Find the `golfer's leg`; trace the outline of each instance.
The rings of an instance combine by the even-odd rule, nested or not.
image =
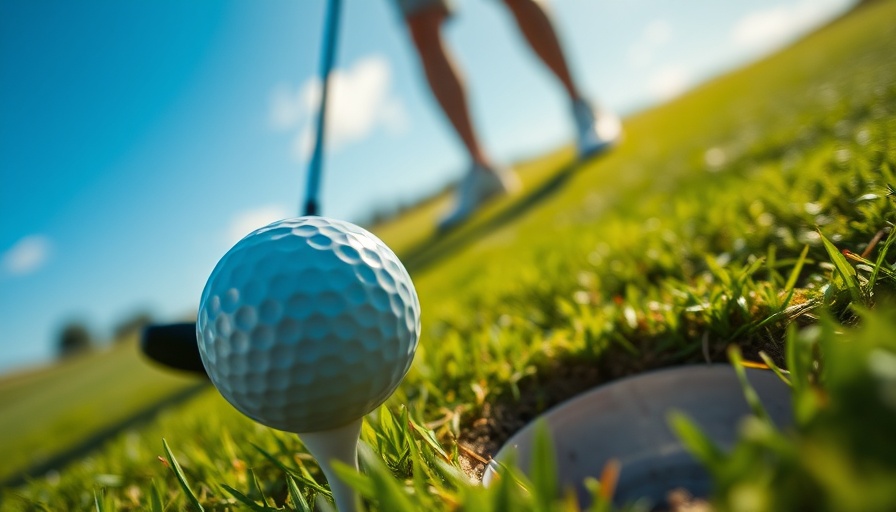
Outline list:
[[[531,47],[538,56],[560,81],[569,96],[573,100],[579,99],[580,95],[571,75],[568,64],[546,6],[541,0],[503,0],[514,16],[522,33]]]
[[[472,121],[462,76],[444,43],[441,32],[441,26],[448,13],[442,6],[433,7],[416,11],[405,18],[415,47],[418,52],[430,89],[467,150],[473,162],[485,168],[491,168],[490,163],[479,143]]]

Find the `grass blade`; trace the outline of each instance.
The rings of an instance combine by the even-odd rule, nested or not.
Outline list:
[[[708,254],[704,256],[704,260],[709,270],[713,275],[717,279],[727,288],[732,286],[731,277],[729,274],[718,262],[715,255]]]
[[[254,447],[270,462],[283,471],[283,472],[296,478],[304,484],[316,490],[317,491],[327,494],[330,492],[323,486],[322,486],[312,479],[310,474],[306,471],[296,470],[289,468],[270,453],[261,447],[254,443],[250,443]]]
[[[259,495],[262,502],[265,507],[268,507],[267,499],[254,470],[249,468],[249,475],[250,493]]]
[[[379,505],[379,509],[398,512],[411,512],[417,510],[404,488],[386,467],[381,458],[377,455],[365,443],[360,443],[358,447],[359,458],[367,472],[367,477],[365,477],[347,465],[335,461],[334,468],[338,476],[362,495],[377,501]]]
[[[269,507],[260,505],[255,502],[244,494],[225,484],[221,484],[222,487],[237,500],[254,511],[259,512],[267,512],[271,509]]]
[[[275,457],[267,451],[254,442],[249,443],[259,452],[270,462],[286,473],[288,474],[292,474],[296,472],[287,467]]]
[[[896,275],[893,271],[879,265],[879,264],[866,259],[859,255],[854,253],[848,253],[847,258],[872,269],[872,275],[876,281],[878,277],[878,274],[882,273],[884,277],[886,277],[892,280],[896,281]],[[873,282],[869,279],[869,288]],[[881,263],[886,263],[881,261]]]
[[[558,495],[555,452],[547,422],[540,421],[536,428],[533,446],[532,459],[530,463],[530,472],[534,494],[539,506],[539,510],[551,510],[551,505]]]
[[[793,406],[796,423],[805,426],[816,414],[820,405],[819,397],[812,383],[817,381],[816,371],[817,337],[820,327],[814,327],[800,332],[792,325],[788,330],[786,341],[786,359],[788,368],[790,372],[790,379],[793,390]]]
[[[435,452],[447,462],[451,460],[448,454],[444,450],[439,443],[434,432],[433,431],[418,424],[414,420],[409,418],[409,423],[411,428],[423,442],[427,444]]]
[[[408,445],[410,449],[411,475],[415,492],[421,496],[426,496],[429,486],[428,482],[433,480],[436,476],[430,471],[416,442],[410,441]]]
[[[819,231],[819,234],[830,259],[837,271],[841,276],[850,296],[852,303],[862,304],[862,293],[856,275],[856,271],[848,262],[842,253],[837,249],[835,245],[831,242]]]
[[[102,491],[98,492],[94,489],[94,501],[95,507],[97,512],[105,512],[105,508],[104,499],[99,498],[101,493],[102,495]]]
[[[747,378],[745,368],[740,349],[737,345],[731,345],[728,350],[729,359],[740,382],[744,396],[748,404],[755,415],[767,423],[771,423],[771,420],[760,399],[754,388],[749,382]]]
[[[789,378],[785,374],[786,371],[777,366],[775,362],[763,351],[759,351],[759,355],[768,368],[772,370],[779,378],[789,386],[793,386],[792,385]]]
[[[291,475],[287,474],[286,477],[289,493],[291,497],[294,508],[297,512],[313,512],[298,486],[295,479]]]
[[[150,484],[150,508],[151,512],[164,512],[164,509],[162,497],[155,480],[152,480]]]
[[[358,471],[353,467],[335,460],[332,467],[336,473],[338,478],[355,490],[361,495],[373,499],[377,497],[377,487],[369,477]]]
[[[787,294],[787,298],[784,303],[784,305],[788,305],[791,297],[792,297],[798,278],[806,261],[809,249],[809,245],[805,245],[788,278],[787,282],[785,283],[784,290]]]
[[[885,241],[884,245],[879,252],[869,281],[869,286],[873,287],[875,283],[879,272],[885,263],[885,258],[891,246],[896,238],[896,229],[891,229],[886,241]]]
[[[668,415],[667,420],[671,428],[692,455],[699,460],[711,471],[717,468],[721,461],[723,455],[721,451],[700,429],[692,420],[683,413],[679,411],[673,411]]]
[[[163,445],[169,464],[173,471],[183,491],[194,508],[200,512],[205,512],[197,497],[191,489],[181,468],[165,439],[163,437]]]
[[[791,376],[791,386],[799,389],[806,380],[808,369],[803,367],[803,359],[798,349],[797,331],[795,326],[792,324],[788,326],[785,339],[785,362]]]

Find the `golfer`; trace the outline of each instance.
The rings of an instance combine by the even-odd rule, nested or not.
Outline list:
[[[490,198],[514,192],[519,189],[519,181],[515,174],[494,161],[480,143],[470,115],[463,78],[442,36],[441,29],[443,23],[452,13],[452,2],[448,0],[395,0],[407,24],[412,42],[418,53],[429,86],[436,100],[462,142],[471,162],[469,170],[458,185],[454,207],[439,221],[439,229],[448,229],[465,220]],[[613,146],[622,133],[619,118],[608,112],[598,110],[584,97],[573,79],[554,26],[544,3],[538,0],[503,0],[526,40],[539,58],[559,81],[569,98],[571,115],[577,129],[577,149],[580,160],[595,155]]]

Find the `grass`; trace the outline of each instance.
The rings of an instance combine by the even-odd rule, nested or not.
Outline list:
[[[149,406],[196,384],[195,380],[181,377],[150,366],[137,357],[136,340],[129,339],[104,350],[57,364],[50,368],[7,377],[0,380],[0,444],[0,482],[29,467],[39,466],[76,446],[95,444],[100,440],[91,441],[98,433],[117,423],[124,422]]]
[[[768,362],[791,382],[798,425],[782,433],[757,416],[745,424],[740,443],[729,453],[710,446],[683,416],[671,422],[715,478],[714,506],[720,510],[892,510],[896,461],[890,438],[896,426],[896,364],[892,255],[894,204],[887,184],[896,184],[896,42],[896,1],[870,3],[777,55],[706,84],[672,102],[626,119],[627,141],[610,155],[582,166],[572,166],[569,148],[520,166],[524,195],[495,203],[470,223],[444,236],[434,237],[430,227],[445,198],[429,202],[374,230],[401,255],[415,278],[423,309],[424,334],[413,368],[395,396],[367,419],[363,430],[362,473],[342,472],[376,510],[578,510],[567,495],[555,496],[549,470],[527,477],[517,474],[486,490],[472,483],[481,464],[507,436],[541,411],[587,387],[652,368],[731,357]],[[130,510],[326,508],[327,491],[318,469],[295,437],[251,423],[209,389],[185,404],[169,408],[152,421],[124,433],[56,475],[4,492],[0,509]],[[587,484],[597,498],[592,510],[611,510],[613,467]]]

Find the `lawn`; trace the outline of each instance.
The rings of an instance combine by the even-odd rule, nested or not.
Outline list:
[[[39,467],[69,452],[75,447],[85,450],[102,442],[102,433],[114,425],[124,423],[145,409],[174,395],[193,389],[198,384],[194,379],[176,375],[151,366],[137,356],[136,339],[128,339],[106,349],[59,363],[48,368],[6,377],[0,380],[0,451],[0,481],[13,478],[16,474],[30,467]]]
[[[591,386],[655,368],[738,356],[784,369],[793,391],[796,425],[781,433],[758,416],[745,425],[739,444],[728,454],[707,445],[684,417],[674,420],[677,430],[714,477],[716,510],[892,510],[896,505],[896,333],[892,236],[896,151],[896,1],[870,2],[777,55],[709,82],[671,102],[625,119],[626,140],[615,152],[583,165],[574,165],[568,148],[518,166],[526,188],[520,196],[496,202],[469,223],[441,237],[430,228],[446,198],[436,198],[373,230],[403,258],[416,283],[423,311],[423,338],[413,368],[397,393],[367,420],[362,434],[364,475],[348,475],[375,510],[579,510],[568,498],[556,498],[548,478],[508,480],[488,490],[476,485],[482,464],[508,436],[539,412]],[[268,429],[241,417],[211,389],[121,434],[58,473],[3,492],[0,509],[94,510],[271,509],[299,510],[328,494],[319,471],[296,437]],[[612,487],[594,482],[595,510],[608,510]]]

